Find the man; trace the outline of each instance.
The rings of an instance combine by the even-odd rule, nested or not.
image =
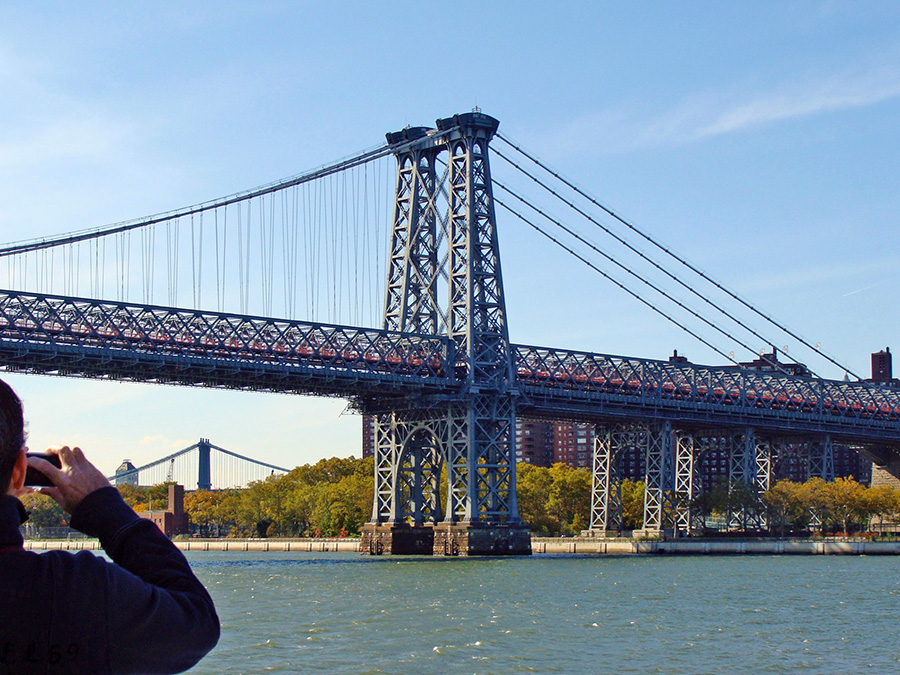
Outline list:
[[[19,397],[0,379],[0,486],[8,486],[0,499],[0,673],[178,673],[191,667],[215,646],[219,636],[219,622],[211,598],[191,570],[184,556],[151,521],[137,517],[106,479],[85,457],[79,448],[64,447],[48,450],[60,458],[61,469],[42,459],[26,456],[22,408]],[[31,491],[24,484],[28,466],[46,474],[55,486],[40,490],[57,501],[71,515],[71,527],[98,538],[112,563],[85,551],[73,555],[59,550],[38,554],[23,549],[19,526],[27,516],[18,497]]]

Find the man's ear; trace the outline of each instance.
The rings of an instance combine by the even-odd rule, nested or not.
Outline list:
[[[15,495],[21,490],[24,485],[27,467],[26,449],[22,448],[18,456],[12,472],[8,493]]]

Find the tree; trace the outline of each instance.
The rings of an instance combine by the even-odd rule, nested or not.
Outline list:
[[[861,521],[867,521],[865,497],[865,488],[851,478],[838,478],[831,482],[825,484],[824,495],[828,505],[828,510],[833,520],[841,526],[841,532],[850,533],[852,525]]]
[[[829,522],[831,517],[830,506],[830,501],[827,495],[827,484],[821,477],[812,477],[801,485],[801,495],[804,505],[812,516],[811,526],[817,525],[824,531]]]
[[[644,509],[644,501],[645,483],[642,481],[632,481],[628,479],[621,480],[620,489],[623,522],[622,527],[626,530],[633,530],[643,527]]]
[[[528,463],[519,463],[517,467],[516,492],[520,516],[530,527],[532,532],[549,533],[559,531],[559,521],[548,513],[547,508],[552,480],[549,468],[538,467]]]
[[[69,517],[58,503],[48,496],[38,493],[32,493],[24,496],[21,500],[25,508],[29,513],[28,523],[38,528],[59,527],[68,527]]]
[[[886,485],[881,485],[868,488],[865,495],[866,507],[867,512],[879,518],[879,533],[883,533],[883,527],[885,518],[889,518],[895,516],[900,510],[900,492]]]
[[[373,482],[371,477],[357,474],[351,474],[344,477],[336,483],[323,486],[319,493],[313,513],[313,529],[327,536],[338,536],[341,531],[357,534],[363,524],[367,521],[371,511],[373,498]]]
[[[809,520],[809,512],[804,502],[804,494],[800,485],[788,480],[779,480],[762,495],[762,500],[768,521],[770,531],[780,536],[784,536],[786,532],[805,528]]]
[[[562,463],[555,463],[548,472],[552,480],[549,490],[547,505],[547,510],[556,517],[559,523],[561,533],[574,534],[588,526],[590,514],[591,474],[584,468],[574,468]]]

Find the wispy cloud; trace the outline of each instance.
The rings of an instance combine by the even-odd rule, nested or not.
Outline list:
[[[863,287],[843,294],[842,297],[847,297],[868,291],[881,285],[883,285],[884,281],[880,281],[880,282]]]
[[[806,265],[797,267],[778,274],[769,273],[753,278],[746,279],[739,285],[743,292],[752,293],[787,291],[800,287],[821,286],[828,283],[833,287],[842,284],[853,289],[840,297],[846,297],[869,290],[885,283],[884,279],[859,287],[860,282],[875,277],[893,276],[897,260],[892,256],[882,258]]]
[[[663,111],[648,111],[635,104],[624,104],[568,121],[539,140],[553,155],[591,153],[615,154],[645,148],[678,146],[722,135],[743,132],[769,125],[845,109],[862,108],[900,97],[900,61],[886,59],[879,62],[870,62],[822,76],[788,80],[762,89],[748,86],[692,92]]]
[[[698,118],[697,127],[693,133],[693,140],[742,130],[783,120],[806,117],[822,113],[844,109],[866,107],[900,96],[900,69],[895,65],[883,65],[866,71],[846,71],[818,81],[789,83],[775,91],[760,94],[750,100],[734,102],[723,107],[710,122],[704,125],[702,118]],[[691,134],[685,137],[691,141]]]

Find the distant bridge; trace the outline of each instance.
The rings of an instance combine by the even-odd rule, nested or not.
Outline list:
[[[288,469],[242,455],[211,444],[208,439],[201,439],[198,443],[142,466],[128,468],[130,463],[127,459],[121,468],[109,480],[115,484],[155,485],[166,482],[177,482],[190,489],[208,490],[246,487],[251,482],[264,479],[271,475],[289,473]]]

